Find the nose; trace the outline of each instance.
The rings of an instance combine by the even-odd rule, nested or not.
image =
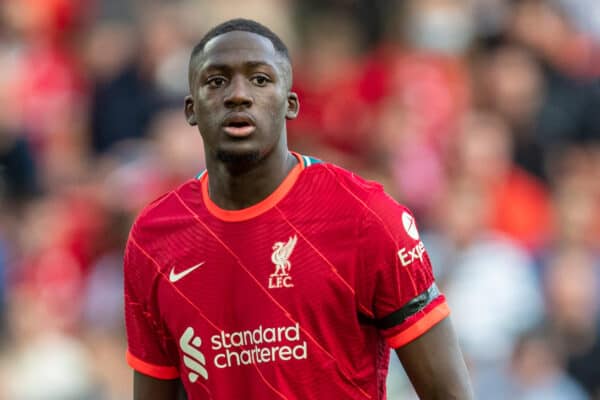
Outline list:
[[[235,77],[231,82],[229,86],[229,90],[224,100],[225,106],[228,108],[233,108],[241,106],[249,107],[253,104],[253,100],[250,92],[249,83],[247,80],[241,77]]]

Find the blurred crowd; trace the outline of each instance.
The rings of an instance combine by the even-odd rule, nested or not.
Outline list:
[[[0,2],[0,385],[0,400],[118,400],[131,398],[131,372],[124,362],[125,344],[122,303],[122,252],[132,220],[143,205],[204,169],[201,137],[182,117],[183,96],[187,94],[187,66],[190,49],[209,28],[231,17],[252,17],[272,28],[289,45],[294,63],[294,88],[301,98],[300,118],[288,124],[290,148],[338,164],[383,183],[387,191],[415,212],[441,288],[447,295],[478,399],[600,400],[600,18],[598,0],[219,0],[4,0]],[[390,399],[415,398],[397,362],[393,359],[388,392]]]

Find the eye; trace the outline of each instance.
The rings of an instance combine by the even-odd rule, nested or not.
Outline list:
[[[225,78],[218,76],[216,77],[212,77],[207,80],[206,84],[211,88],[218,88],[223,86],[226,82]]]
[[[257,75],[251,78],[251,82],[260,87],[266,86],[266,84],[270,82],[270,80],[267,76],[263,75]]]

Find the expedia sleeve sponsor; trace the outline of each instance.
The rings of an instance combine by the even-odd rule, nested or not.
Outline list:
[[[405,206],[399,204],[382,192],[376,192],[369,199],[370,212],[365,213],[363,226],[361,230],[361,250],[358,255],[360,264],[360,279],[357,279],[356,291],[360,305],[357,310],[363,323],[380,320],[401,310],[415,298],[432,286],[435,280],[426,248],[420,236],[414,216]],[[397,325],[381,330],[384,337],[393,336],[405,330],[408,326],[401,326],[404,322],[398,321]],[[416,323],[412,318],[405,323]],[[427,310],[422,313],[417,313],[420,319]]]
[[[294,326],[265,328],[261,325],[255,329],[228,333],[223,331],[211,337],[212,350],[219,352],[214,357],[214,365],[218,368],[226,368],[235,366],[293,360],[302,360],[307,359],[307,342],[302,340],[300,327],[298,322]]]
[[[426,252],[425,247],[421,240],[417,245],[409,249],[405,248],[401,248],[397,253],[403,267],[405,267],[411,264],[416,260],[423,262],[423,256]]]

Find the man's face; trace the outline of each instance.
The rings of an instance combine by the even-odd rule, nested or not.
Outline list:
[[[185,99],[185,111],[189,124],[198,126],[204,141],[207,158],[214,158],[229,162],[240,160],[258,160],[269,154],[285,137],[285,119],[292,119],[296,117],[298,109],[297,96],[289,91],[289,79],[287,62],[282,55],[278,54],[270,40],[254,33],[235,31],[215,37],[206,44],[203,54],[199,55],[192,65],[190,79],[191,95]]]

